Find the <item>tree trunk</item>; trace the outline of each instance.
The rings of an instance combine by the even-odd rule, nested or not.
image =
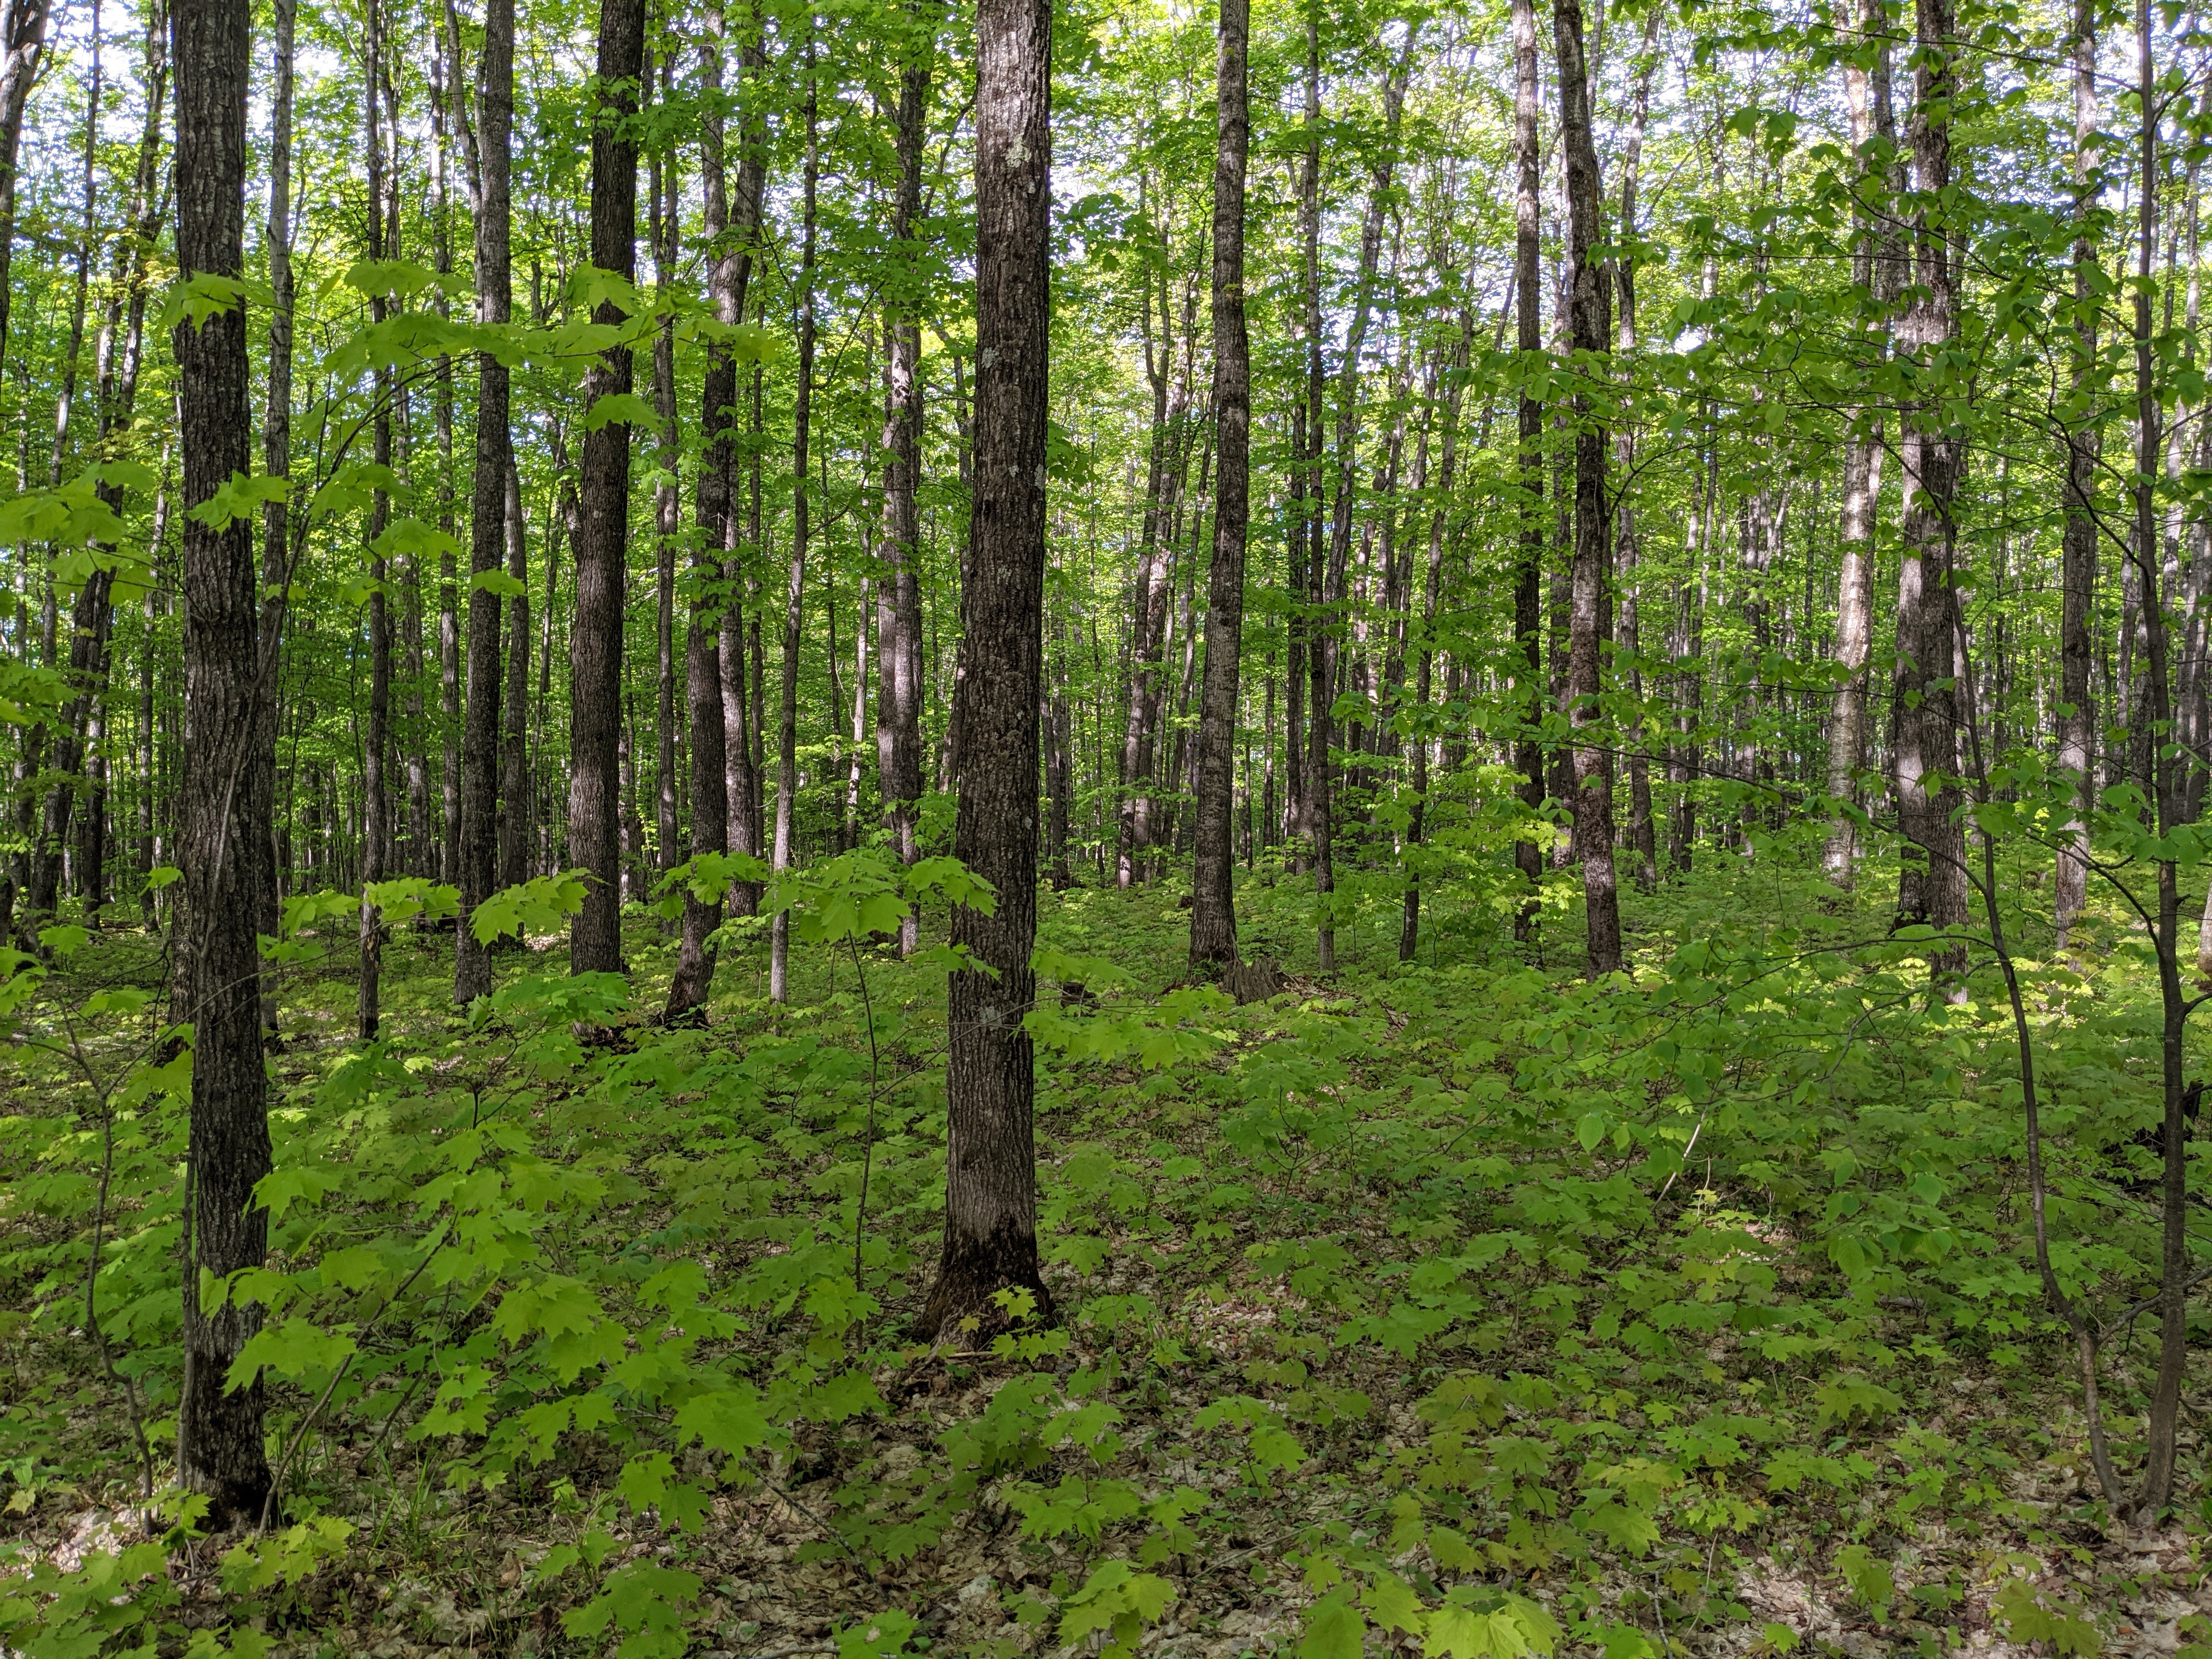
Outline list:
[[[1464,320],[1459,343],[1444,368],[1445,395],[1436,490],[1438,505],[1431,511],[1415,677],[1414,705],[1419,712],[1411,727],[1410,809],[1405,838],[1408,849],[1420,846],[1425,839],[1431,738],[1426,721],[1432,695],[1437,624],[1447,531],[1455,476],[1457,428],[1473,343],[1474,317],[1470,312]],[[1421,893],[1417,860],[1408,859],[1412,865],[1403,897],[1399,956],[1401,962],[1413,961],[1418,944]],[[1417,478],[1415,495],[1420,496],[1427,481],[1425,475]],[[1425,473],[1425,456],[1417,460],[1417,473]]]
[[[1841,545],[1834,659],[1841,675],[1829,735],[1826,789],[1839,805],[1848,799],[1864,758],[1872,635],[1873,545],[1885,446],[1881,410],[1878,405],[1857,410],[1844,454]],[[1871,0],[1861,0],[1859,34],[1874,52],[1869,69],[1846,58],[1846,88],[1853,145],[1861,163],[1853,281],[1877,313],[1877,326],[1885,330],[1899,288],[1899,247],[1885,207],[1863,198],[1879,191],[1890,201],[1897,198],[1893,167],[1871,146],[1895,149],[1890,46],[1882,13]],[[1854,883],[1857,855],[1855,823],[1838,810],[1824,853],[1824,869],[1830,882],[1847,890]],[[1885,343],[1877,335],[1872,348],[1875,364],[1886,355]]]
[[[16,230],[20,144],[27,101],[45,64],[46,36],[52,9],[52,0],[9,0],[0,17],[0,371],[4,369],[9,336],[12,249]]]
[[[1189,959],[1192,976],[1218,976],[1237,966],[1238,950],[1233,875],[1233,775],[1241,684],[1243,595],[1249,510],[1249,347],[1245,319],[1243,258],[1246,172],[1249,136],[1246,59],[1249,30],[1249,0],[1222,0],[1218,25],[1216,166],[1213,182],[1212,312],[1215,359],[1212,394],[1218,451],[1212,544],[1206,615],[1206,643],[1197,738],[1193,914]]]
[[[501,726],[501,597],[477,580],[500,569],[503,560],[506,478],[512,462],[508,370],[489,351],[480,353],[471,507],[459,848],[459,924],[457,929],[455,1001],[464,1006],[492,990],[489,959],[471,929],[472,912],[495,890],[498,875],[498,743]],[[474,150],[476,303],[479,325],[501,326],[510,317],[509,191],[514,63],[514,0],[486,0],[484,46],[477,78],[477,119]],[[509,799],[510,814],[521,810],[523,803]]]
[[[586,872],[584,905],[571,927],[571,972],[622,971],[619,760],[631,428],[626,422],[609,419],[584,438],[571,650],[572,691],[569,844],[571,860]],[[637,148],[627,118],[635,113],[643,55],[644,0],[601,0],[597,59],[601,118],[594,123],[592,155],[592,263],[628,281],[635,281]],[[634,355],[626,344],[603,351],[586,374],[584,399],[587,410],[600,398],[631,393]],[[603,326],[620,325],[625,313],[611,299],[595,307],[594,320]]]
[[[460,878],[461,730],[459,611],[454,535],[457,526],[453,488],[454,382],[451,356],[441,356],[437,366],[433,418],[439,457],[439,527],[445,538],[440,558],[439,648],[441,726],[443,751],[441,775],[441,840],[437,870],[440,881],[458,885]],[[433,120],[432,204],[434,268],[441,276],[451,274],[453,259],[450,199],[447,173],[447,137],[453,114],[447,100],[459,104],[459,61],[441,33],[435,47],[431,103]],[[441,289],[436,302],[440,316],[449,315],[450,303]]]
[[[955,694],[961,758],[954,854],[997,892],[994,912],[955,906],[952,939],[992,972],[957,971],[950,975],[946,1210],[939,1275],[917,1323],[917,1334],[969,1344],[960,1322],[973,1316],[987,1329],[1007,1321],[991,1297],[1001,1289],[1027,1289],[1042,1316],[1051,1311],[1036,1261],[1033,1046],[1022,1021],[1034,999],[1035,908],[1049,341],[1051,9],[1048,0],[981,0],[975,111],[977,356],[973,528],[961,609],[969,649]]]
[[[1953,504],[1960,468],[1960,441],[1947,434],[1940,407],[1915,402],[1903,410],[1903,530],[1898,623],[1899,656],[1893,717],[1893,748],[1900,828],[1905,838],[1899,903],[1899,921],[1949,928],[1967,921],[1964,838],[1953,817],[1961,802],[1955,782],[1928,787],[1931,776],[1948,780],[1957,774],[1957,696],[1954,684],[1957,627]],[[1951,0],[1918,0],[1916,100],[1910,131],[1917,195],[1933,204],[1950,186],[1949,110],[1955,83]],[[1951,229],[1935,216],[1942,210],[1923,206],[1915,222],[1916,286],[1921,293],[1902,324],[1900,345],[1924,364],[1945,349],[1955,332]],[[1965,946],[1931,951],[1931,973],[1939,983],[1956,984],[1966,967]]]
[[[2063,486],[2058,767],[2075,775],[2085,807],[2094,789],[2093,764],[2095,723],[2091,683],[2093,656],[2091,624],[2098,574],[2100,530],[2092,507],[2101,453],[2100,423],[2094,417],[2067,433]],[[2089,0],[2076,0],[2072,42],[2075,108],[2073,384],[2078,395],[2096,368],[2098,253],[2089,232],[2101,181],[2092,153],[2097,130],[2095,13]],[[2089,848],[2087,820],[2078,816],[2062,832],[2066,839],[2054,868],[2055,951],[2064,952],[2071,927],[2085,902]]]
[[[389,514],[389,495],[380,488],[374,491],[368,525],[370,580],[368,617],[370,673],[364,745],[362,881],[358,932],[357,1034],[364,1042],[376,1040],[380,1019],[380,963],[386,930],[368,888],[386,879],[391,819],[386,766],[390,743],[391,629],[386,587],[388,572],[384,540]],[[380,0],[370,0],[366,18],[368,71],[364,78],[368,237],[368,255],[373,263],[386,258],[386,188],[382,122],[397,111],[379,111],[386,21]],[[376,372],[372,432],[373,463],[387,473],[392,459],[392,371],[380,365]],[[381,324],[389,315],[388,301],[380,295],[371,299],[372,321]]]
[[[1541,659],[1544,558],[1542,434],[1543,404],[1524,387],[1517,398],[1518,467],[1520,477],[1520,524],[1515,589],[1515,631],[1519,653],[1522,730],[1515,745],[1514,764],[1522,779],[1518,793],[1531,821],[1526,837],[1516,842],[1514,857],[1528,893],[1515,916],[1515,938],[1524,944],[1537,938],[1544,855],[1534,829],[1546,797],[1543,750],[1538,737],[1545,699]],[[1512,0],[1515,81],[1516,346],[1525,374],[1533,373],[1541,344],[1540,235],[1538,62],[1533,0]]]
[[[678,481],[681,465],[681,446],[677,418],[674,316],[663,316],[654,339],[653,364],[654,409],[659,422],[659,467],[661,476],[656,486],[656,783],[655,787],[656,868],[665,871],[678,862],[674,603],[676,547],[682,531]],[[665,294],[673,287],[678,255],[679,181],[675,149],[653,155],[649,240],[653,251],[656,283]],[[662,62],[663,100],[668,97],[672,82],[672,58]]]
[[[1567,690],[1577,741],[1573,754],[1575,835],[1583,878],[1589,970],[1594,976],[1620,970],[1623,963],[1613,846],[1611,763],[1607,748],[1595,738],[1605,723],[1601,706],[1601,644],[1609,634],[1609,554],[1605,493],[1608,442],[1587,390],[1577,390],[1574,405],[1574,526],[1571,636]],[[1596,379],[1612,344],[1611,271],[1597,251],[1604,238],[1598,162],[1592,130],[1580,0],[1553,0],[1568,215],[1568,272],[1572,345],[1585,377]]]
[[[253,816],[270,798],[274,758],[257,705],[265,695],[252,523],[243,519],[213,526],[191,512],[252,466],[247,319],[243,306],[178,324],[173,338],[182,402],[185,712],[191,757],[182,786],[185,925],[179,931],[187,1017],[195,1025],[187,1182],[187,1241],[183,1274],[185,1368],[177,1446],[179,1484],[209,1498],[208,1523],[217,1528],[259,1518],[270,1485],[263,1439],[264,1388],[258,1378],[234,1391],[227,1372],[259,1323],[259,1306],[249,1301],[203,1312],[198,1285],[264,1263],[268,1215],[253,1197],[254,1185],[272,1169],[260,1030],[257,859],[269,843],[269,822]],[[242,279],[246,108],[252,9],[246,0],[197,0],[175,12],[177,254],[180,276]]]
[[[814,72],[815,39],[810,29],[805,49],[805,159],[803,165],[802,247],[799,277],[798,366],[794,406],[793,536],[783,617],[778,760],[779,770],[772,866],[779,875],[792,864],[798,781],[796,756],[798,678],[802,635],[804,580],[811,527],[808,474],[816,324],[814,283],[818,173],[818,91]],[[777,1003],[788,1000],[789,910],[782,909],[772,920],[769,998]]]
[[[701,429],[705,440],[695,501],[698,536],[691,559],[695,586],[686,635],[686,692],[690,723],[689,770],[692,858],[731,851],[723,647],[708,588],[720,576],[732,520],[737,374],[731,351],[710,346],[703,380]],[[708,261],[709,296],[718,321],[732,326],[742,320],[738,292],[741,255],[731,234],[721,80],[723,15],[719,4],[708,15],[709,38],[702,46],[700,69],[704,94],[701,105],[702,248]],[[678,964],[665,1010],[670,1022],[703,1018],[711,991],[716,954],[708,941],[723,918],[720,894],[703,901],[687,889]]]
[[[916,832],[921,778],[921,607],[919,568],[920,523],[916,492],[920,472],[923,395],[920,371],[920,325],[915,310],[919,294],[903,293],[885,311],[889,362],[883,443],[885,463],[880,555],[883,570],[877,617],[878,678],[877,738],[879,794],[897,857],[909,866],[919,855]],[[909,262],[907,283],[919,282],[918,250],[909,250],[920,210],[924,141],[937,28],[938,0],[916,0],[908,15],[915,27],[902,76],[896,140],[898,175],[890,234],[898,256]],[[901,923],[899,949],[905,957],[919,947],[919,916],[910,913]]]
[[[528,678],[531,653],[531,622],[526,547],[526,523],[521,502],[519,471],[510,443],[502,497],[507,575],[520,586],[508,601],[504,694],[499,704],[504,731],[500,788],[507,809],[499,814],[498,887],[511,887],[527,880],[531,823],[528,738]]]

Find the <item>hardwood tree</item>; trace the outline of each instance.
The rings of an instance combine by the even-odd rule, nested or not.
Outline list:
[[[264,1264],[269,1220],[253,1190],[272,1166],[261,1037],[256,860],[270,831],[250,810],[272,797],[264,780],[275,766],[259,708],[276,665],[262,647],[252,521],[208,506],[252,460],[247,315],[242,299],[246,106],[252,12],[248,0],[193,0],[173,12],[172,52],[176,82],[176,243],[180,279],[197,301],[174,327],[181,414],[185,738],[197,758],[182,780],[184,915],[179,939],[187,1000],[179,1013],[194,1024],[183,1287],[185,1364],[176,1452],[179,1484],[209,1498],[208,1521],[217,1528],[258,1519],[270,1484],[262,1431],[266,1394],[258,1376],[234,1388],[228,1371],[260,1323],[259,1304],[243,1297],[204,1309],[199,1286]]]
[[[1194,975],[1219,975],[1237,966],[1238,951],[1233,878],[1232,784],[1243,666],[1242,640],[1249,500],[1249,349],[1244,312],[1243,248],[1245,176],[1249,137],[1246,59],[1249,29],[1249,0],[1222,0],[1218,26],[1217,143],[1213,191],[1212,322],[1215,355],[1212,399],[1218,453],[1197,769],[1194,884],[1189,956]]]
[[[941,1263],[915,1331],[945,1340],[972,1317],[986,1327],[1006,1322],[995,1292],[1026,1289],[1046,1316],[1052,1307],[1036,1263],[1033,1043],[1023,1021],[1035,997],[1036,872],[1038,828],[1050,281],[1050,0],[980,0],[975,110],[976,325],[973,526],[960,602],[967,653],[953,696],[961,750],[954,854],[996,890],[994,906],[955,905],[951,940],[975,963],[949,975],[946,1200]]]

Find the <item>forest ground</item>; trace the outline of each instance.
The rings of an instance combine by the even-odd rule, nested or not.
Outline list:
[[[762,1000],[763,939],[726,955],[705,1033],[598,1009],[622,1041],[577,1048],[557,942],[498,958],[505,1006],[472,1033],[449,1010],[451,936],[398,930],[386,954],[385,1045],[367,1064],[353,1041],[349,923],[283,973],[277,1167],[313,1170],[279,1220],[276,1259],[307,1328],[360,1338],[286,1483],[292,1558],[264,1571],[171,1535],[167,1600],[131,1638],[392,1659],[507,1651],[735,1654],[1084,1652],[1117,1642],[1185,1659],[1257,1653],[1514,1653],[1507,1625],[1444,1621],[1534,1603],[1520,1639],[1584,1653],[2172,1652],[2210,1631],[2199,1415],[2212,1367],[2193,1362],[2177,1513],[2140,1530],[2112,1522],[2087,1464],[2078,1378],[2035,1286],[2027,1240],[2017,1060],[1992,973],[1966,1008],[1929,1007],[1917,945],[1885,939],[1893,872],[1873,864],[1849,900],[1820,885],[1807,848],[1782,841],[1627,902],[1634,982],[1583,983],[1571,876],[1551,897],[1541,953],[1515,948],[1499,892],[1446,885],[1414,963],[1398,963],[1395,888],[1350,882],[1334,981],[1311,977],[1310,888],[1264,867],[1240,889],[1246,952],[1279,957],[1290,987],[1263,1006],[1182,986],[1183,887],[1042,896],[1038,1133],[1043,1251],[1056,1319],[977,1352],[922,1351],[902,1334],[928,1286],[943,1172],[942,969],[870,947],[795,943],[792,1006]],[[125,1537],[138,1466],[131,1417],[81,1318],[98,1103],[54,1054],[18,1047],[0,1076],[0,1523],[64,1574]],[[2154,1221],[2139,1135],[2156,1113],[2155,982],[2118,910],[2092,915],[2069,957],[2029,965],[2063,1273],[2106,1321],[2148,1292]],[[176,1098],[151,1091],[126,1109],[100,1283],[158,1458],[173,1393]],[[612,1376],[683,1325],[683,1364],[714,1363],[757,1384],[766,1430],[718,1468],[635,1376],[614,1421],[586,1421],[557,1321],[509,1326],[529,1294],[575,1281],[629,1334],[579,1367]],[[26,1030],[98,1032],[97,999],[161,981],[155,941],[127,927],[98,933],[57,968]],[[2111,1335],[2103,1379],[2122,1470],[2135,1467],[2155,1339],[2143,1319]],[[476,1254],[446,1289],[336,1261],[410,1259],[440,1203]],[[658,1007],[676,952],[659,921],[636,913],[626,934],[638,1011]],[[273,1458],[336,1363],[303,1351],[270,1388]],[[509,1140],[440,1169],[422,1147],[457,1145],[457,1100],[474,1135],[501,1113]],[[65,1620],[43,1626],[0,1593],[0,1638],[60,1654]],[[453,1187],[495,1169],[520,1207],[471,1209]],[[2022,951],[2050,944],[2023,859]],[[624,1602],[624,1563],[675,1575]],[[103,1077],[142,1046],[119,1018]]]

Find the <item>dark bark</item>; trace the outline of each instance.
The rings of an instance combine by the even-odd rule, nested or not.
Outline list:
[[[220,1279],[264,1263],[268,1218],[252,1194],[271,1164],[260,1026],[257,859],[270,842],[265,809],[275,762],[257,702],[267,693],[251,521],[211,526],[189,513],[252,465],[247,314],[237,305],[174,331],[182,410],[185,713],[191,758],[181,789],[185,916],[179,939],[187,1017],[195,1024],[187,1171],[189,1242],[183,1268],[185,1368],[176,1455],[179,1484],[210,1498],[209,1523],[219,1528],[258,1518],[270,1485],[263,1439],[264,1389],[258,1376],[234,1391],[227,1372],[259,1322],[258,1304],[204,1310],[198,1292],[203,1273]],[[198,0],[175,12],[177,254],[181,277],[242,278],[246,99],[252,8],[246,0]]]
[[[1608,514],[1606,497],[1608,441],[1587,385],[1601,377],[1612,343],[1611,271],[1597,252],[1603,240],[1599,168],[1592,128],[1580,0],[1554,0],[1553,9],[1569,224],[1567,243],[1571,343],[1582,370],[1574,399],[1574,501],[1571,640],[1566,686],[1574,733],[1573,770],[1576,848],[1583,870],[1590,973],[1617,972],[1623,964],[1613,846],[1613,779],[1609,750],[1601,739],[1601,645],[1610,633]]]
[[[455,1001],[464,1004],[492,990],[489,959],[469,926],[473,909],[495,890],[498,878],[498,744],[501,725],[501,601],[498,594],[475,584],[475,578],[500,570],[503,560],[506,478],[512,462],[508,371],[491,353],[479,353],[471,531],[462,769],[459,928],[457,932]],[[510,315],[509,189],[514,64],[514,0],[486,0],[484,46],[477,74],[475,272],[477,321],[485,325],[505,325]],[[523,803],[509,800],[510,813]]]
[[[978,88],[975,108],[977,353],[973,527],[961,605],[968,649],[955,694],[961,752],[954,854],[997,891],[994,913],[956,906],[951,936],[993,973],[963,971],[950,975],[946,1210],[940,1272],[916,1327],[919,1333],[967,1345],[961,1322],[1006,1322],[990,1297],[1003,1288],[1027,1289],[1047,1316],[1051,1306],[1036,1264],[1033,1051],[1023,1019],[1034,999],[1034,949],[1049,337],[1051,9],[1048,0],[982,0],[979,13]]]
[[[0,17],[0,369],[4,369],[9,338],[12,249],[16,230],[20,145],[27,100],[46,63],[46,37],[52,10],[52,0],[9,0]]]
[[[1405,839],[1409,848],[1422,845],[1426,832],[1431,738],[1425,722],[1433,694],[1437,616],[1457,457],[1457,428],[1473,343],[1474,319],[1471,312],[1464,320],[1460,339],[1443,373],[1446,383],[1436,490],[1438,503],[1431,513],[1413,697],[1418,714],[1411,733],[1410,808]],[[1413,961],[1418,945],[1421,892],[1417,867],[1409,876],[1402,901],[1400,960]],[[1415,495],[1420,498],[1426,488],[1425,431],[1422,451],[1416,462]],[[1436,387],[1429,388],[1432,404]]]
[[[661,477],[655,488],[657,639],[655,818],[658,869],[665,870],[678,863],[677,719],[675,683],[675,562],[682,521],[678,483],[681,465],[681,443],[677,417],[674,315],[664,315],[654,337],[653,371],[654,409],[659,423],[658,461]],[[673,287],[678,255],[679,175],[674,148],[653,155],[650,243],[653,252],[656,283],[665,294]],[[663,59],[661,75],[664,100],[672,83],[672,59]]]
[[[621,785],[618,753],[622,726],[622,673],[632,428],[625,422],[608,420],[584,435],[570,649],[572,676],[571,763],[568,838],[571,861],[586,871],[584,905],[571,927],[570,965],[573,973],[622,971]],[[592,136],[591,198],[592,264],[629,282],[635,281],[637,148],[626,120],[636,112],[643,58],[644,0],[601,0],[598,42],[597,114]],[[585,377],[584,405],[633,391],[633,352],[620,343],[600,354]],[[594,320],[604,326],[620,326],[627,315],[611,298],[594,307]]]
[[[1212,565],[1209,574],[1206,652],[1196,758],[1194,879],[1189,959],[1193,976],[1217,977],[1238,963],[1232,844],[1233,769],[1241,683],[1243,611],[1249,503],[1249,348],[1245,319],[1243,258],[1245,173],[1249,138],[1246,58],[1249,27],[1249,0],[1221,0],[1218,28],[1216,164],[1213,184],[1212,326],[1215,357],[1212,392],[1218,453]]]

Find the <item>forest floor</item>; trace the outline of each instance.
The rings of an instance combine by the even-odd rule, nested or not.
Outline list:
[[[2087,1463],[2080,1379],[2032,1274],[2014,1035],[1991,973],[1966,1007],[1930,1006],[1915,945],[1886,941],[1881,871],[1838,901],[1781,849],[1628,899],[1634,979],[1585,983],[1570,886],[1543,919],[1543,953],[1512,945],[1506,901],[1477,884],[1450,891],[1401,965],[1395,887],[1349,882],[1335,976],[1313,976],[1309,888],[1264,870],[1240,892],[1248,952],[1280,959],[1285,993],[1248,1007],[1181,982],[1188,921],[1177,885],[1043,896],[1037,1133],[1043,1246],[1054,1312],[977,1352],[920,1348],[902,1334],[929,1285],[943,1178],[942,968],[866,945],[795,943],[792,1004],[761,1000],[762,939],[731,950],[705,1031],[653,1024],[676,953],[653,917],[629,923],[634,1001],[568,980],[560,948],[500,955],[501,1005],[473,1031],[450,1010],[451,936],[398,930],[386,954],[384,1042],[355,1043],[349,923],[283,973],[269,1362],[272,1461],[288,1455],[283,1514],[258,1545],[191,1540],[172,1502],[158,1553],[100,1563],[138,1538],[141,1419],[159,1486],[173,1410],[179,1096],[144,1063],[159,941],[112,927],[56,966],[0,1075],[0,1512],[19,1565],[0,1585],[0,1651],[322,1654],[951,1655],[1494,1653],[2212,1652],[2201,1429],[2212,1363],[2193,1353],[2177,1507],[2154,1527],[2115,1522]],[[2139,1135],[2156,1112],[2155,983],[2118,914],[2093,918],[2069,957],[2028,963],[2062,1274],[2110,1331],[2101,1379],[2121,1470],[2137,1467],[2155,1332],[2116,1318],[2150,1286],[2155,1221]],[[84,1316],[85,1266],[100,1227],[100,1297],[114,1379]],[[2023,880],[2022,951],[2050,943]],[[620,1037],[579,1047],[579,1019]]]

